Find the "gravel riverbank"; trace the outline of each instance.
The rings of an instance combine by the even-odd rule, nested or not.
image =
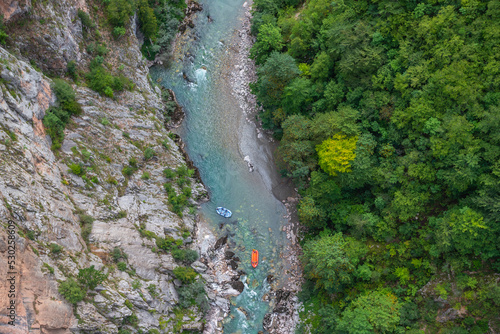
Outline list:
[[[270,333],[283,334],[293,333],[299,320],[298,311],[300,307],[296,294],[300,291],[302,280],[302,270],[299,258],[303,254],[297,238],[297,233],[299,229],[296,211],[296,205],[298,201],[297,194],[291,182],[285,182],[275,175],[271,177],[273,185],[273,192],[278,199],[283,202],[287,210],[285,217],[288,223],[281,227],[289,242],[284,250],[282,250],[280,256],[285,264],[283,277],[268,278],[273,281],[271,295],[273,310],[264,317],[264,329]],[[275,151],[276,145],[272,138],[265,133],[260,124],[256,120],[255,116],[258,112],[257,99],[250,91],[249,84],[257,80],[255,62],[249,58],[250,49],[255,41],[250,33],[251,23],[251,2],[244,3],[245,11],[241,28],[236,33],[235,44],[231,46],[235,52],[231,53],[234,65],[229,78],[232,86],[232,93],[236,98],[247,122],[255,123],[258,138],[267,142],[272,151]],[[245,160],[249,166],[249,172],[254,171],[252,161],[245,155]],[[270,163],[274,163],[271,159]]]

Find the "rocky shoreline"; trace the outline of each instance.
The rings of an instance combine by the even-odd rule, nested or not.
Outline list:
[[[198,219],[195,228],[195,242],[200,254],[200,260],[192,267],[200,273],[206,282],[206,290],[212,305],[205,318],[204,334],[223,333],[222,321],[230,315],[230,299],[242,293],[244,285],[239,278],[246,273],[237,270],[239,260],[230,249],[226,236],[217,240],[207,223]],[[297,296],[302,283],[302,271],[299,258],[302,253],[297,237],[298,225],[296,210],[297,196],[295,191],[293,196],[289,196],[282,201],[287,211],[284,218],[289,222],[281,228],[289,241],[286,248],[280,255],[286,265],[284,278],[277,279],[269,275],[268,280],[271,284],[272,289],[265,298],[269,298],[272,311],[265,316],[263,323],[264,329],[270,333],[277,334],[285,334],[294,333],[299,320],[298,311],[300,307]],[[259,110],[256,98],[250,91],[249,83],[257,80],[255,64],[249,57],[249,52],[255,40],[250,32],[251,2],[245,2],[243,6],[245,11],[241,28],[237,31],[232,48],[235,52],[231,53],[232,59],[231,63],[235,64],[230,71],[229,79],[232,89],[231,93],[237,100],[239,106],[247,122],[255,122],[259,138],[265,137],[268,142],[272,144],[273,140],[255,120],[255,116]],[[174,93],[169,89],[169,100],[177,104],[171,120],[166,126],[171,129],[179,126],[184,118],[184,112],[178,104]],[[189,167],[196,170],[196,178],[201,182],[198,170],[189,158],[184,148],[184,144],[178,135],[174,139],[183,154]],[[177,36],[175,42],[177,48],[193,30],[185,29]],[[249,158],[244,157],[251,173],[254,169],[252,163]]]
[[[299,228],[296,207],[298,200],[297,195],[282,200],[288,213],[283,217],[289,222],[281,228],[290,242],[280,256],[288,266],[285,268],[286,278],[282,281],[271,284],[272,289],[269,295],[273,310],[265,316],[263,324],[265,330],[273,334],[285,334],[294,333],[299,320],[298,312],[301,306],[296,295],[300,291],[303,279],[300,258],[302,251],[298,241],[297,235]],[[255,121],[255,116],[259,110],[256,98],[250,91],[249,84],[257,80],[255,64],[249,57],[250,49],[255,41],[250,32],[251,26],[251,2],[244,2],[245,13],[241,28],[237,31],[238,37],[236,46],[237,51],[234,55],[235,65],[231,71],[230,80],[233,89],[232,93],[236,98],[247,122],[255,122],[257,126],[258,138],[265,136],[269,142],[273,142],[272,137],[268,136],[262,128],[261,124]],[[245,160],[249,165],[249,172],[254,171],[250,161]]]

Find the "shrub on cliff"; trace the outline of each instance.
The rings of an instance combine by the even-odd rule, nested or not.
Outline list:
[[[179,266],[173,270],[173,272],[176,278],[180,280],[182,283],[187,284],[193,283],[198,275],[194,269],[187,267],[183,267]]]
[[[53,83],[52,88],[57,98],[58,105],[50,108],[43,119],[43,123],[47,133],[52,138],[52,149],[59,149],[64,138],[64,130],[66,125],[69,121],[70,117],[74,115],[79,115],[82,111],[81,107],[76,100],[76,95],[72,87],[66,81],[59,79],[55,79]]]
[[[129,79],[122,75],[114,76],[112,75],[102,66],[104,62],[104,58],[101,56],[96,56],[92,61],[90,65],[90,72],[86,76],[88,85],[91,89],[108,97],[113,98],[114,96],[114,92],[125,90],[123,89],[132,90],[134,85]]]
[[[0,44],[5,45],[7,41],[8,35],[4,30],[5,28],[3,22],[3,14],[0,14]]]
[[[188,308],[194,305],[198,305],[199,309],[203,312],[207,311],[209,307],[203,283],[200,281],[196,281],[188,285],[184,285],[177,290],[179,297],[179,305],[183,308]]]
[[[189,263],[189,264],[197,260],[199,256],[197,252],[195,250],[185,249],[175,249],[173,250],[172,251],[172,255],[175,260]]]
[[[85,293],[74,279],[70,278],[70,279],[60,283],[58,290],[61,295],[69,302],[73,304],[75,304],[81,301],[85,297]]]
[[[107,10],[108,14],[108,18],[111,24],[115,27],[123,27],[129,20],[135,9],[134,2],[130,0],[110,0],[108,3]]]
[[[80,9],[79,8],[77,14],[81,21],[83,26],[87,28],[95,28],[96,26],[97,25],[93,22],[88,14]]]
[[[88,268],[80,269],[78,275],[78,282],[85,288],[93,290],[107,278],[107,275],[98,270],[95,269],[93,265],[92,266]]]

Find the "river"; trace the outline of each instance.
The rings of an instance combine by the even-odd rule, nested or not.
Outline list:
[[[285,265],[280,256],[288,241],[280,228],[285,222],[286,207],[273,195],[273,190],[280,181],[272,157],[272,145],[258,131],[252,120],[254,116],[245,114],[232,92],[230,77],[235,68],[235,47],[238,42],[237,29],[241,28],[245,13],[244,0],[201,0],[204,9],[195,18],[194,37],[178,44],[173,63],[168,69],[157,67],[150,69],[153,80],[174,91],[186,114],[186,118],[178,132],[186,144],[188,154],[199,170],[202,179],[209,191],[211,200],[203,205],[200,214],[209,224],[216,235],[228,235],[234,251],[241,260],[239,269],[243,269],[248,274],[242,277],[245,287],[244,292],[232,300],[231,315],[224,320],[224,333],[257,333],[263,330],[262,323],[265,314],[270,311],[269,302],[263,301],[263,296],[269,292],[270,287],[266,277],[273,274],[279,282],[285,280]],[[233,211],[233,218],[223,219],[214,212],[219,205],[228,208]],[[259,250],[260,261],[256,270],[249,265],[252,248]],[[255,169],[251,173],[244,156],[249,156]]]

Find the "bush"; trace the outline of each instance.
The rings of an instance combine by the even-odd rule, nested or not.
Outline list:
[[[144,152],[144,160],[149,160],[155,156],[156,154],[156,153],[153,149],[149,148],[147,148]]]
[[[119,262],[120,259],[125,259],[125,261],[128,257],[128,255],[120,248],[119,247],[115,247],[112,252],[112,256],[115,263]]]
[[[81,235],[85,242],[88,243],[89,243],[89,237],[92,231],[92,224],[88,225],[86,225],[82,226],[81,231]]]
[[[77,14],[81,21],[83,26],[87,28],[95,28],[96,26],[97,25],[93,22],[88,14],[80,9],[78,9],[78,13]]]
[[[188,308],[194,305],[198,305],[198,306],[202,312],[208,311],[208,302],[205,291],[203,283],[199,280],[188,285],[184,285],[177,290],[179,297],[179,305],[183,308]]]
[[[57,255],[61,253],[63,249],[63,247],[55,243],[51,243],[49,246],[51,254]]]
[[[117,265],[118,269],[122,271],[125,271],[127,268],[127,266],[125,262],[118,262]]]
[[[187,185],[189,181],[184,177],[179,177],[176,182],[179,187],[183,187],[186,183]]]
[[[89,289],[93,290],[107,278],[107,275],[98,270],[95,269],[93,264],[90,268],[80,269],[78,275],[78,282],[83,286]]]
[[[172,237],[168,236],[164,237],[166,238],[156,237],[156,244],[158,248],[163,250],[167,252],[174,248],[176,245],[176,240]]]
[[[198,253],[194,250],[188,249],[174,249],[172,252],[172,256],[173,256],[175,260],[189,263],[189,264],[197,260],[199,257]]]
[[[76,81],[78,79],[78,75],[76,63],[74,60],[72,60],[67,63],[67,67],[66,70],[68,74],[72,79]]]
[[[139,289],[142,285],[140,281],[138,280],[134,280],[132,283],[132,288],[135,289]]]
[[[113,35],[115,38],[119,38],[126,34],[126,29],[123,27],[115,27],[113,30]]]
[[[8,35],[4,30],[4,26],[3,21],[4,19],[3,14],[0,14],[0,44],[5,45],[7,41]]]
[[[103,117],[102,119],[101,117],[100,123],[105,126],[109,125],[110,123],[110,122],[107,118]]]
[[[169,168],[167,168],[163,170],[163,172],[164,176],[168,179],[170,179],[176,176],[176,175],[175,171]]]
[[[130,17],[133,13],[135,8],[133,0],[109,0],[107,8],[108,18],[113,27],[123,27],[129,21]]]
[[[145,171],[142,175],[141,178],[141,179],[148,180],[150,179],[150,173]]]
[[[137,170],[133,167],[129,166],[125,166],[122,170],[123,175],[128,176],[130,176]]]
[[[134,84],[129,79],[122,75],[116,77],[110,74],[103,66],[104,60],[103,55],[108,52],[108,49],[103,46],[97,46],[97,53],[102,55],[95,56],[90,65],[90,72],[86,74],[87,83],[92,90],[105,95],[111,98],[113,97],[114,92],[121,91],[125,89],[130,90],[134,89]]]
[[[82,290],[78,284],[74,279],[70,278],[70,279],[60,283],[58,290],[61,295],[69,302],[73,304],[75,304],[81,301],[82,301],[85,296],[85,294]]]
[[[126,324],[136,327],[138,323],[138,319],[137,315],[133,314],[131,314],[131,315],[124,318],[123,323],[124,324]],[[127,300],[125,305],[131,309],[133,308],[133,307],[130,301]]]
[[[192,193],[192,189],[189,187],[185,187],[182,189],[182,193],[188,198],[191,197]]]
[[[123,218],[127,216],[127,212],[124,210],[120,210],[122,211],[119,211],[117,215],[117,219],[119,219]]]
[[[48,110],[43,120],[43,123],[46,129],[47,134],[51,137],[52,143],[52,149],[60,149],[64,137],[64,129],[69,120],[72,115],[79,115],[82,111],[81,107],[77,102],[75,93],[72,87],[62,79],[55,79],[52,88],[57,98],[58,106],[52,107]]]
[[[107,178],[106,182],[110,184],[117,185],[118,183],[118,181],[113,177],[111,176]]]
[[[193,176],[195,172],[193,169],[189,169],[186,165],[183,165],[176,170],[176,171],[179,177],[193,177]]]
[[[28,239],[33,240],[35,240],[35,232],[33,230],[28,230],[26,233],[26,237],[27,235]]]
[[[84,214],[80,214],[79,217],[80,222],[82,225],[91,224],[93,223],[94,219],[92,216]]]
[[[81,235],[84,240],[88,243],[89,241],[89,237],[91,233],[92,229],[92,225],[94,220],[94,218],[88,215],[81,215],[79,216],[81,228]]]
[[[185,284],[189,284],[194,282],[198,274],[192,268],[179,266],[173,270],[175,277]]]
[[[85,175],[85,171],[82,167],[82,166],[78,164],[73,163],[68,167],[70,168],[69,171],[70,172],[76,175],[80,176]]]

